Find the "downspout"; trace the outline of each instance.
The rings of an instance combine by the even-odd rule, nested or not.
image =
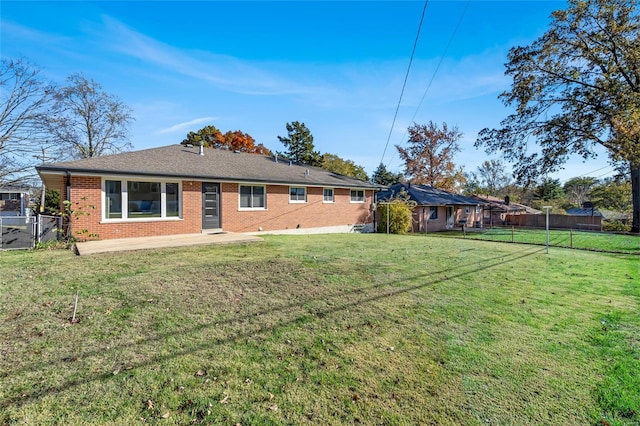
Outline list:
[[[71,206],[71,173],[68,169],[66,172],[66,191],[65,196],[67,203],[63,208],[63,212],[67,215],[66,219],[67,223],[67,238],[71,238],[72,234],[72,229]]]

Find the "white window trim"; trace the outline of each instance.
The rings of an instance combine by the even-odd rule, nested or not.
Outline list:
[[[364,190],[355,189],[351,189],[350,192],[350,203],[355,204],[361,204],[365,203],[367,198],[366,191]],[[361,200],[354,200],[352,195],[354,191],[357,192],[362,192],[363,194],[363,199]]]
[[[101,223],[143,222],[156,221],[173,221],[182,220],[182,182],[177,180],[166,180],[154,178],[131,178],[109,177],[103,177],[101,184]],[[156,182],[160,183],[161,199],[161,217],[128,218],[128,209],[124,207],[128,205],[128,197],[127,182]],[[121,196],[122,218],[106,218],[106,211],[107,197],[106,192],[106,181],[121,181]],[[166,201],[166,183],[174,183],[178,185],[178,216],[167,216]]]
[[[267,189],[266,185],[256,184],[238,184],[238,211],[260,211],[267,210]],[[241,187],[262,187],[264,190],[264,207],[241,207]],[[253,197],[253,190],[252,195]]]
[[[323,189],[323,203],[328,204],[336,203],[335,202],[335,190],[334,188],[330,188],[326,187],[324,188]],[[331,199],[330,201],[326,201],[324,191],[326,190],[331,190]]]
[[[308,195],[307,187],[301,186],[290,186],[289,189],[289,203],[292,204],[302,204],[307,203],[307,199]],[[291,197],[291,189],[293,189],[294,188],[300,188],[304,190],[304,200],[292,200]]]

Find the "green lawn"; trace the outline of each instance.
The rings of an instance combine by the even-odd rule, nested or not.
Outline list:
[[[596,251],[620,253],[640,254],[640,236],[632,235],[570,230],[549,230],[549,245],[555,247],[571,248]],[[465,238],[501,242],[510,242],[530,244],[546,245],[546,230],[513,227],[495,227],[484,229],[480,231],[473,229],[464,233],[460,231],[451,231],[434,234],[440,237],[461,237]]]
[[[377,424],[386,425],[449,424],[640,424],[640,314],[640,262],[637,256],[559,249],[546,256],[544,247],[436,237],[345,234],[306,236],[265,236],[265,243],[237,246],[211,246],[77,257],[67,251],[0,251],[0,424],[274,424]],[[76,323],[70,324],[76,290],[80,293]]]

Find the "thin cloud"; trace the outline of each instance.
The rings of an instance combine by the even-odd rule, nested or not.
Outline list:
[[[156,134],[161,135],[159,134],[164,134],[171,133],[184,130],[185,128],[189,128],[194,125],[201,124],[201,123],[214,121],[218,119],[218,117],[200,117],[202,118],[197,118],[189,121],[176,124],[164,129],[159,130]]]
[[[229,56],[199,51],[188,52],[178,49],[135,31],[116,19],[108,16],[102,16],[104,28],[100,30],[93,28],[86,29],[104,41],[109,49],[175,73],[204,81],[223,89],[234,92],[253,95],[302,95],[320,92],[327,89],[316,86],[308,86],[279,76],[251,64]]]

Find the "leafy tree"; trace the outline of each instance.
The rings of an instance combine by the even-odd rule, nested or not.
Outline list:
[[[262,144],[256,144],[254,138],[248,134],[240,131],[228,131],[224,134],[212,124],[204,127],[196,132],[189,132],[181,144],[185,145],[189,144],[198,146],[201,142],[205,147],[266,155],[272,155],[271,151]]]
[[[564,193],[561,185],[559,179],[544,178],[540,184],[536,188],[534,192],[534,196],[539,199],[546,201],[557,199],[564,197]]]
[[[316,166],[321,167],[323,159],[320,153],[314,150],[313,136],[304,123],[294,122],[285,124],[288,133],[287,137],[278,136],[279,141],[283,143],[287,151],[283,152],[285,157],[295,162],[302,163],[312,166]]]
[[[40,69],[23,59],[13,60],[3,58],[0,62],[0,183],[8,184],[15,183],[27,174],[33,173],[33,166],[36,160],[33,155],[44,146],[45,141],[42,134],[40,125],[43,121],[51,100],[51,86],[46,84],[42,79]]]
[[[593,186],[598,183],[598,179],[593,177],[576,177],[568,180],[563,186],[564,193],[566,194],[568,200],[572,205],[581,207],[585,201],[587,201],[588,194]]]
[[[399,154],[405,165],[405,176],[412,182],[418,184],[428,184],[435,187],[447,190],[453,190],[465,180],[462,170],[456,168],[452,158],[459,150],[458,141],[462,135],[455,126],[450,129],[445,122],[440,129],[434,122],[430,121],[427,125],[420,125],[415,123],[408,128],[409,139],[408,140],[409,148],[406,149],[396,145]]]
[[[409,196],[404,190],[388,201],[386,201],[378,204],[377,211],[379,213],[378,232],[383,233],[405,234],[411,231],[413,222],[413,210],[416,205],[415,201],[410,200]]]
[[[537,176],[556,171],[565,163],[570,154],[577,154],[586,159],[596,157],[595,148],[602,145],[612,160],[626,162],[631,178],[633,205],[633,232],[640,232],[640,70],[638,66],[640,47],[640,8],[635,0],[568,0],[568,9],[553,12],[551,25],[547,32],[529,46],[511,48],[505,73],[513,78],[512,87],[500,95],[505,104],[515,108],[515,112],[502,121],[500,129],[482,129],[475,146],[485,146],[488,152],[502,152],[506,159],[515,163],[515,176],[521,182],[532,182]],[[528,152],[528,143],[532,139],[541,147],[540,152]]]
[[[322,157],[322,168],[331,172],[367,181],[368,177],[365,170],[362,166],[356,165],[352,160],[345,160],[334,154],[326,153]]]
[[[404,180],[402,173],[395,173],[395,174],[388,170],[384,164],[381,162],[374,172],[372,178],[372,182],[376,184],[383,185],[391,185],[395,183],[403,182]]]
[[[48,132],[57,145],[57,149],[61,156],[69,156],[73,158],[89,158],[124,151],[133,147],[128,139],[128,127],[133,119],[132,110],[115,96],[104,92],[101,86],[93,80],[89,80],[81,74],[73,74],[67,78],[68,85],[55,90],[53,107],[45,123]]]
[[[589,192],[589,196],[596,207],[619,212],[631,212],[632,208],[631,183],[627,180],[605,179],[601,183],[594,185]]]

